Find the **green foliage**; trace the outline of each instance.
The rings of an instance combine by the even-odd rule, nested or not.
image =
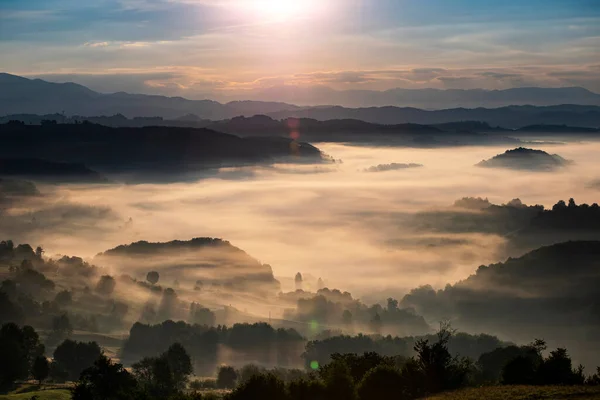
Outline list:
[[[31,372],[32,377],[37,380],[40,385],[49,375],[50,369],[50,364],[48,360],[45,356],[38,356],[34,361]]]
[[[189,376],[193,373],[193,369],[190,357],[185,348],[179,343],[175,343],[168,348],[168,349],[161,357],[166,360],[173,377],[173,381],[177,389],[179,390],[183,389],[189,380]]]
[[[546,348],[544,341],[535,340],[534,344],[522,348],[529,352],[525,355],[520,355],[509,361],[504,367],[502,373],[503,378],[502,382],[507,385],[524,384],[535,385],[582,385],[585,381],[585,377],[583,373],[583,367],[579,366],[577,369],[573,369],[571,360],[567,353],[566,349],[559,348],[551,352],[548,357],[544,359],[540,353]]]
[[[185,349],[179,344],[175,342],[166,352],[155,358],[147,357],[132,365],[133,374],[137,379],[143,389],[152,396],[157,397],[167,397],[181,392],[185,387],[193,370],[190,358]]]
[[[154,271],[149,271],[146,277],[146,279],[147,281],[153,285],[154,285],[158,282],[160,277],[158,272]]]
[[[309,379],[305,379],[303,378],[290,382],[288,386],[288,394],[290,400],[326,400],[326,388],[324,384],[319,380]]]
[[[4,324],[0,329],[0,386],[5,387],[12,385],[17,380],[27,378],[36,358],[44,353],[44,346],[40,343],[38,335],[32,327],[26,326],[22,328],[12,323]]]
[[[271,374],[260,374],[252,377],[246,382],[238,387],[225,398],[228,400],[247,400],[251,399],[270,400],[287,400],[287,393],[285,385],[279,378]],[[344,397],[336,397],[341,399]]]
[[[390,366],[380,365],[366,373],[366,374],[358,386],[358,393],[360,400],[368,400],[372,399],[383,400],[394,400],[401,399],[404,387],[401,373],[396,369]]]
[[[111,295],[114,290],[116,285],[116,281],[113,277],[108,275],[103,275],[99,280],[96,286],[96,292],[97,292],[103,295]]]
[[[55,349],[53,356],[56,367],[50,370],[55,371],[65,370],[68,380],[74,381],[78,379],[81,372],[90,367],[97,361],[103,352],[96,342],[78,342],[67,339]],[[56,377],[52,376],[53,380]]]
[[[217,387],[224,389],[230,389],[235,387],[237,379],[238,379],[238,375],[236,371],[233,367],[227,366],[223,366],[219,368],[217,376]]]
[[[137,384],[133,376],[126,371],[121,364],[113,363],[110,359],[102,355],[95,361],[93,366],[83,371],[79,380],[73,390],[72,397],[73,400],[129,400],[136,397],[137,389]]]
[[[331,363],[326,368],[319,372],[325,386],[326,398],[341,398],[349,400],[353,400],[358,398],[358,394],[357,394],[354,380],[351,374],[350,369],[342,359]]]

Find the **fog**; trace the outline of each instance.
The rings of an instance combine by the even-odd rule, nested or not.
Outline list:
[[[378,301],[393,293],[398,296],[419,285],[428,284],[438,287],[464,279],[481,265],[504,260],[507,256],[503,237],[491,234],[425,232],[415,229],[411,221],[415,213],[449,208],[457,199],[467,196],[488,198],[492,203],[501,204],[517,198],[530,205],[539,204],[550,207],[560,199],[576,198],[577,202],[597,202],[599,197],[597,160],[600,144],[583,143],[542,145],[535,147],[574,161],[574,165],[556,172],[530,172],[477,168],[473,164],[505,151],[506,147],[466,147],[441,149],[370,148],[320,143],[319,148],[341,162],[325,166],[298,166],[284,165],[223,170],[195,182],[167,184],[38,186],[42,196],[5,204],[0,233],[1,238],[43,247],[48,257],[59,254],[80,256],[90,260],[98,253],[122,244],[143,240],[157,242],[205,237],[223,238],[265,264],[271,265],[284,290],[292,290],[295,272],[315,278],[321,277],[328,286],[350,291],[355,296]],[[419,163],[424,167],[367,172],[372,166]],[[147,269],[133,267],[131,271],[111,270],[114,274],[128,273],[142,279]]]

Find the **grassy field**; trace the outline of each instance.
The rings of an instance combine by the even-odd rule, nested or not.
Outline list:
[[[454,392],[445,393],[426,398],[429,400],[521,400],[587,400],[596,399],[600,400],[600,387],[594,387],[578,386],[574,387],[558,386],[495,386],[491,387],[471,388],[461,390]]]
[[[0,394],[0,400],[30,400],[33,396],[37,396],[37,400],[71,400],[71,393],[68,385],[44,385],[40,386],[32,384],[22,384],[19,388],[12,391],[7,394]]]

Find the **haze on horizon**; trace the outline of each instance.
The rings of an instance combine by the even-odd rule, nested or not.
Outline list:
[[[422,1],[312,0],[107,0],[88,2],[69,0],[27,1],[7,0],[0,3],[0,71],[58,82],[74,81],[100,92],[125,92],[181,96],[192,99],[209,98],[222,101],[241,99],[272,100],[289,93],[308,91],[316,103],[330,90],[385,90],[393,88],[490,89],[537,86],[542,87],[578,86],[600,93],[600,8],[595,0],[535,0],[526,2],[511,0],[500,2],[426,0]]]

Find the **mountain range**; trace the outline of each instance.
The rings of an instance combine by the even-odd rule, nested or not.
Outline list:
[[[522,88],[499,91],[471,90],[448,90],[426,89],[412,90],[398,89],[382,92],[357,91],[341,92],[337,99],[332,98],[333,104],[368,104],[374,107],[350,108],[339,106],[319,106],[301,107],[283,102],[237,101],[224,104],[209,100],[189,100],[183,98],[123,93],[102,94],[75,83],[53,83],[37,79],[33,80],[13,75],[2,73],[0,77],[0,115],[23,114],[48,114],[59,113],[84,116],[121,114],[127,117],[159,117],[181,121],[220,120],[243,116],[249,117],[262,113],[278,120],[293,117],[321,120],[342,119],[355,119],[373,123],[390,124],[414,123],[419,124],[436,124],[460,121],[478,121],[507,128],[516,128],[528,125],[548,124],[593,127],[600,127],[600,95],[581,88]],[[360,94],[369,100],[355,102],[348,100]],[[430,110],[436,108],[448,108],[439,110]],[[455,107],[479,107],[475,108],[459,108]]]
[[[530,105],[543,106],[565,104],[600,105],[600,95],[580,87],[549,88],[531,87],[514,88],[502,90],[464,89],[407,89],[397,88],[383,91],[365,90],[335,90],[324,86],[314,87],[279,86],[263,90],[253,95],[253,99],[264,101],[271,101],[275,99],[289,103],[304,105],[329,104],[353,108],[391,106],[424,108],[429,109],[439,109],[459,107],[471,108],[482,107],[494,108],[512,105]]]

